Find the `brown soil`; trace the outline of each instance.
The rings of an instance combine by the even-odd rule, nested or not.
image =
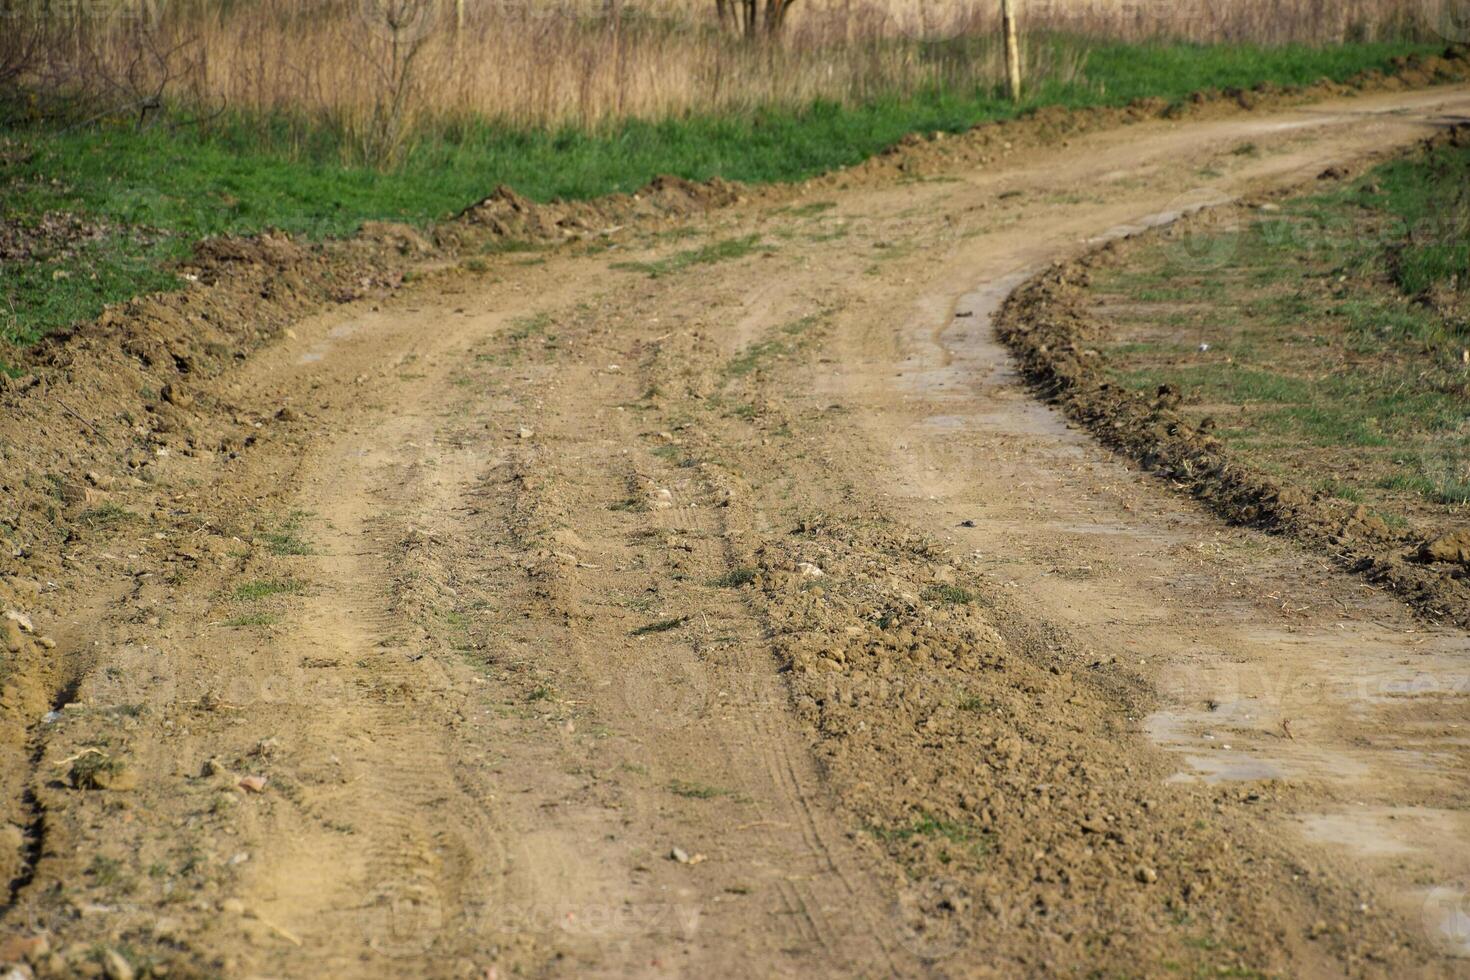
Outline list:
[[[989,317],[1028,273],[1190,193],[1205,166],[1233,196],[1262,194],[1405,148],[1470,105],[1463,87],[1079,134],[1067,149],[1022,146],[982,170],[955,161],[952,181],[821,183],[832,209],[801,210],[799,188],[686,218],[683,227],[708,240],[758,235],[765,250],[653,279],[633,269],[683,246],[631,226],[598,248],[490,257],[482,274],[449,268],[402,229],[378,228],[350,253],[271,241],[211,245],[191,292],[148,301],[35,351],[31,378],[4,394],[5,608],[17,611],[4,683],[6,859],[14,881],[0,954],[43,975],[432,976],[1208,974],[1450,976],[1460,972],[1470,827],[1466,822],[1465,633],[1433,627],[1288,541],[1215,520],[1120,462],[1029,397],[991,333]],[[1274,151],[1249,160],[1229,153],[1246,138]]]

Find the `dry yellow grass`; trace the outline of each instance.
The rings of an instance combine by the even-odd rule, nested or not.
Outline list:
[[[521,124],[590,125],[627,117],[653,118],[827,99],[853,101],[934,86],[995,85],[1002,79],[996,35],[999,0],[887,0],[800,0],[778,41],[752,44],[720,27],[713,0],[693,5],[660,0],[638,5],[620,0],[250,0],[227,4],[197,0],[121,0],[69,6],[67,14],[34,15],[45,4],[9,0],[14,24],[30,24],[40,39],[25,68],[32,81],[53,89],[79,89],[119,108],[140,107],[160,94],[204,105],[329,117],[374,153],[385,154],[422,112],[443,119],[471,115]],[[1454,0],[1022,0],[1023,25],[1028,32],[1061,32],[1123,40],[1164,37],[1203,41],[1328,42],[1430,33]],[[1080,68],[1049,45],[1034,45],[1026,61],[1031,75],[1066,76]],[[11,46],[26,32],[10,30]]]

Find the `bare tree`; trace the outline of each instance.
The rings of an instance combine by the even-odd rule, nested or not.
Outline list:
[[[441,9],[437,0],[367,0],[362,6],[370,35],[366,43],[369,60],[376,72],[378,84],[371,125],[361,141],[365,158],[384,167],[398,160],[406,139],[416,79],[416,65],[432,33],[441,26]]]
[[[716,0],[718,18],[721,25],[728,30],[753,40],[774,38],[782,32],[790,6],[796,0],[765,0],[762,6],[762,0]]]

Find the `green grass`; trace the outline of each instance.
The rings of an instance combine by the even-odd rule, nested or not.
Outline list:
[[[254,234],[270,226],[312,240],[354,233],[365,220],[397,220],[419,225],[446,218],[505,182],[534,200],[579,199],[634,190],[662,172],[700,181],[715,176],[752,183],[798,180],[860,162],[912,132],[954,132],[1041,106],[1121,105],[1145,96],[1175,101],[1201,89],[1341,80],[1368,68],[1388,69],[1393,56],[1434,51],[1434,46],[1396,43],[1270,48],[1249,45],[1099,44],[1063,38],[1036,38],[1034,44],[1087,48],[1084,73],[1075,79],[1039,83],[1019,108],[990,88],[938,89],[844,106],[824,101],[798,108],[758,108],[729,114],[628,121],[598,129],[527,129],[475,118],[440,122],[419,132],[397,166],[386,172],[352,162],[351,140],[334,126],[286,116],[223,115],[204,123],[153,126],[143,131],[122,117],[84,125],[76,118],[36,119],[33,106],[18,99],[0,100],[0,176],[4,221],[26,224],[57,210],[107,222],[119,232],[73,256],[0,266],[0,341],[26,343],[67,324],[94,317],[106,303],[182,284],[168,269],[202,237],[221,234]],[[671,261],[669,272],[726,254],[697,252]],[[940,44],[925,57],[964,56]]]
[[[727,572],[713,580],[711,584],[719,588],[741,588],[754,582],[758,573],[754,568],[740,567]]]
[[[926,588],[922,594],[922,598],[929,602],[950,605],[968,605],[975,600],[974,594],[967,590],[953,585],[937,585]]]
[[[962,855],[967,855],[974,860],[984,859],[991,851],[993,844],[990,834],[982,829],[966,823],[945,820],[924,813],[910,824],[894,827],[869,827],[869,832],[880,841],[891,844],[900,844],[923,838],[940,840],[953,847]],[[948,863],[955,857],[946,849],[939,854],[941,862]]]
[[[231,618],[225,622],[225,626],[235,628],[274,626],[280,619],[272,614],[259,613],[254,613]]]
[[[1239,229],[1159,241],[1095,280],[1100,292],[1122,298],[1130,312],[1118,318],[1130,325],[1107,350],[1109,369],[1116,381],[1150,395],[1165,383],[1185,392],[1184,414],[1196,421],[1213,416],[1219,439],[1257,469],[1310,491],[1366,505],[1399,522],[1463,519],[1431,508],[1470,504],[1470,370],[1461,362],[1470,337],[1470,147],[1447,146],[1382,165],[1358,180],[1282,202],[1279,212],[1255,217]]]
[[[694,266],[709,264],[741,258],[761,248],[760,235],[750,235],[711,243],[696,248],[679,251],[663,259],[649,262],[629,262],[613,263],[614,268],[646,273],[650,278],[659,278],[679,272]]]
[[[553,318],[549,312],[544,311],[535,314],[516,318],[511,322],[507,338],[513,342],[521,342],[536,336],[545,334],[553,323]]]
[[[300,528],[308,514],[300,511],[290,514],[277,528],[262,535],[262,539],[269,551],[276,556],[305,556],[313,554],[311,546],[299,537]]]
[[[753,373],[768,361],[797,351],[801,346],[800,336],[822,319],[823,314],[811,314],[784,324],[777,332],[777,336],[759,341],[746,347],[724,367],[725,378],[739,378]],[[783,336],[797,339],[789,340],[782,339]]]
[[[92,530],[104,531],[113,529],[124,523],[136,520],[138,515],[115,504],[105,504],[87,510],[78,515],[77,522],[81,525]]]
[[[234,598],[241,601],[257,601],[279,595],[291,595],[300,594],[304,589],[303,583],[288,579],[283,580],[254,580],[238,586],[234,591]]]

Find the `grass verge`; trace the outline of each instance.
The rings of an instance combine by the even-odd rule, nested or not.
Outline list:
[[[1095,297],[1110,310],[1108,342],[1101,347],[1112,380],[1151,396],[1167,385],[1181,393],[1180,414],[1194,426],[1205,426],[1243,463],[1317,493],[1368,506],[1394,523],[1433,526],[1466,520],[1470,496],[1470,267],[1470,143],[1469,139],[1377,168],[1367,175],[1250,215],[1240,225],[1157,242],[1094,277]]]
[[[1470,127],[1461,127],[1417,154],[1349,182],[1332,173],[1325,189],[1257,209],[1223,208],[1186,219],[1167,231],[1113,246],[1028,281],[1005,302],[997,325],[1031,382],[1101,439],[1197,497],[1225,518],[1293,535],[1378,585],[1396,592],[1435,618],[1470,625],[1470,566],[1462,546],[1470,528],[1470,276],[1459,226],[1466,202],[1465,168],[1470,165]]]

